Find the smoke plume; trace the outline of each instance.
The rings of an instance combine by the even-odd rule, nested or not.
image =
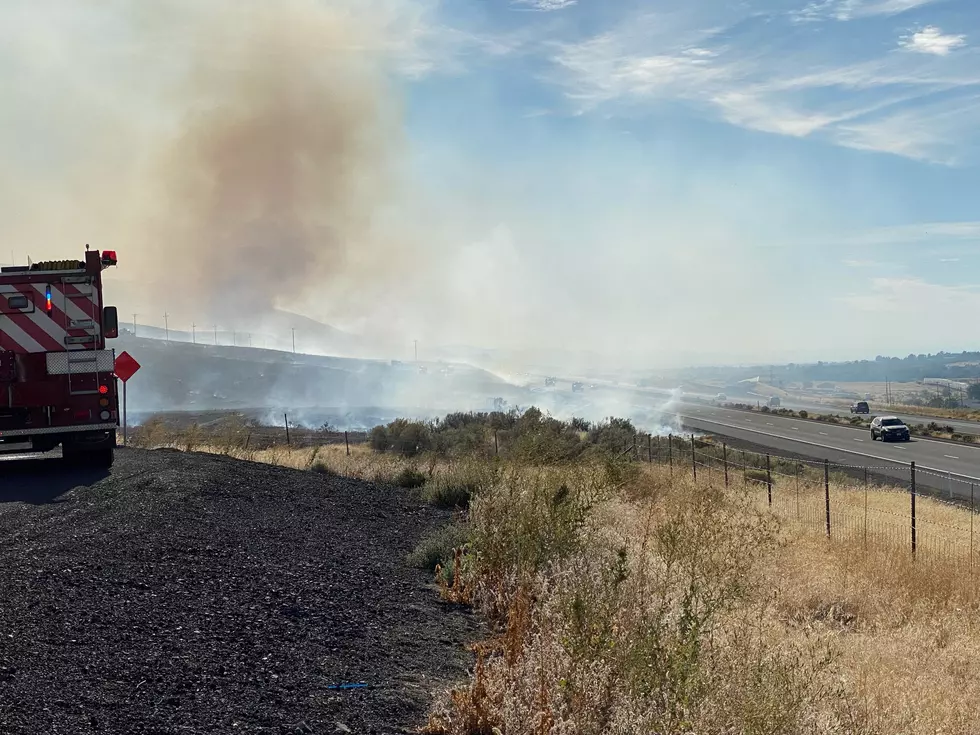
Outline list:
[[[385,238],[376,224],[395,197],[394,169],[400,147],[397,104],[387,86],[381,58],[370,51],[375,41],[368,30],[350,15],[316,2],[289,0],[285,2],[223,4],[172,4],[169,22],[181,31],[182,71],[167,100],[173,115],[173,129],[148,156],[145,256],[139,260],[147,282],[157,283],[158,297],[224,322],[266,314],[284,298],[297,299],[316,289],[330,292],[368,273],[374,282],[398,263],[397,243]]]

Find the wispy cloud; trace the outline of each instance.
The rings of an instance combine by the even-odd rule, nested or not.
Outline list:
[[[936,222],[876,228],[848,235],[834,236],[833,241],[839,244],[851,246],[872,245],[895,245],[980,239],[980,221],[964,221],[960,222]]]
[[[946,56],[954,49],[966,46],[966,35],[943,34],[941,30],[934,26],[928,26],[921,30],[901,38],[899,44],[904,48],[913,52],[932,54],[940,56]]]
[[[518,6],[523,6],[527,9],[541,11],[545,12],[561,10],[577,4],[578,0],[512,0],[512,4]]]
[[[806,5],[802,10],[797,11],[792,14],[795,20],[806,21],[816,21],[832,19],[842,21],[879,16],[891,16],[900,14],[942,0],[815,0]]]
[[[817,136],[842,146],[877,151],[949,165],[968,160],[974,151],[963,143],[980,125],[980,54],[969,48],[951,56],[948,51],[965,46],[965,37],[946,35],[931,26],[909,37],[906,45],[936,58],[925,60],[912,54],[882,52],[866,42],[845,55],[833,35],[813,33],[757,12],[733,11],[708,3],[702,15],[694,11],[634,16],[615,28],[574,43],[559,44],[552,58],[568,96],[582,111],[616,103],[636,104],[676,100],[698,103],[703,109],[736,126],[795,137]],[[824,8],[868,17],[894,14],[925,3],[905,0],[872,3],[834,2]],[[708,9],[723,13],[724,29],[703,30],[715,16]]]

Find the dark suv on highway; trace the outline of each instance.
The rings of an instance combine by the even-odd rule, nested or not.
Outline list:
[[[872,440],[882,439],[882,441],[910,441],[910,432],[908,428],[901,419],[893,416],[884,416],[873,419],[870,426]]]
[[[850,412],[856,414],[870,414],[870,409],[869,405],[867,401],[858,401],[850,406]]]

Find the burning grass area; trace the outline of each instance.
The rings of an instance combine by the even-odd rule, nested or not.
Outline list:
[[[908,548],[908,492],[899,488],[855,486],[835,477],[830,489],[832,534],[825,535],[826,494],[805,472],[777,472],[770,506],[767,487],[751,472],[733,472],[727,488],[720,472],[692,474],[677,467],[638,462],[599,427],[578,423],[558,430],[539,414],[509,428],[505,446],[491,418],[472,420],[459,443],[434,439],[421,453],[394,450],[392,442],[306,449],[273,448],[252,454],[249,459],[415,487],[433,503],[459,509],[455,522],[419,544],[411,561],[433,572],[443,598],[480,609],[493,633],[473,646],[473,675],[436,702],[423,732],[433,735],[492,735],[496,733],[846,733],[856,735],[973,733],[980,718],[980,640],[972,513],[928,498],[918,498],[919,552],[914,560]]]

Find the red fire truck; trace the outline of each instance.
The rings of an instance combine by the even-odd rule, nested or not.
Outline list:
[[[86,246],[85,261],[70,260],[37,262],[30,265],[0,267],[0,452],[26,451],[17,445],[31,444],[27,451],[46,452],[61,445],[65,462],[107,467],[112,464],[119,418],[117,384],[114,369],[114,351],[106,348],[106,339],[118,337],[118,317],[116,308],[103,306],[102,270],[116,265],[116,252],[91,250]]]

